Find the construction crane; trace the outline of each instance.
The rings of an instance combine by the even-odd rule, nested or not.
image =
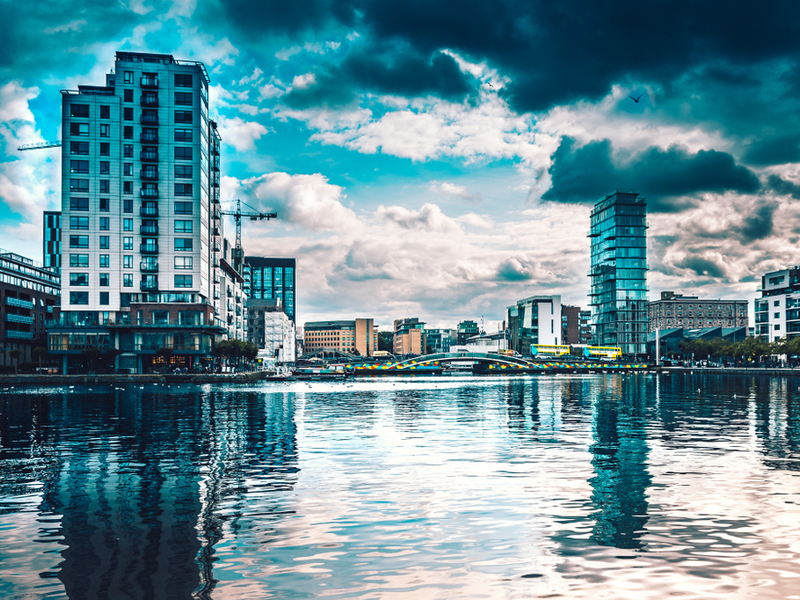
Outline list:
[[[55,141],[51,141],[36,143],[22,145],[17,148],[18,151],[24,151],[29,150],[44,149],[62,146],[62,142],[60,139]]]
[[[227,216],[233,216],[236,226],[236,240],[235,247],[232,251],[233,265],[234,269],[241,275],[243,271],[243,261],[244,253],[241,241],[241,221],[242,217],[246,217],[253,221],[277,218],[277,213],[273,212],[269,213],[260,212],[238,199],[236,199],[236,211],[222,211],[221,214]],[[242,212],[241,207],[242,203],[255,212]]]

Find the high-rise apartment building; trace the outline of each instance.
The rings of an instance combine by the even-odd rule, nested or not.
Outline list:
[[[44,268],[54,269],[60,273],[61,259],[61,211],[45,211],[43,214],[43,263]]]
[[[758,287],[762,297],[755,300],[755,336],[771,342],[781,338],[790,339],[800,335],[800,265],[787,269],[766,273],[762,278],[762,284]]]
[[[296,260],[292,258],[274,258],[248,256],[244,257],[244,268],[245,292],[249,299],[266,300],[273,299],[278,300],[284,311],[291,320],[295,323],[296,307]]]
[[[155,353],[162,347],[173,351],[172,364],[191,367],[209,353],[220,336],[244,338],[244,302],[235,303],[238,288],[241,297],[243,278],[232,269],[223,251],[224,240],[220,202],[220,137],[208,114],[208,75],[203,63],[177,60],[170,55],[118,52],[113,72],[106,76],[105,86],[79,86],[78,91],[62,91],[62,319],[50,335],[50,350],[64,356],[64,369],[81,368],[80,353],[87,347],[86,332],[92,331],[96,348],[120,350],[115,367],[140,372],[158,365]]]
[[[642,356],[646,353],[647,328],[646,245],[646,202],[636,190],[618,189],[597,202],[591,214],[591,226],[589,235],[591,242],[590,296],[593,313],[593,340],[595,345],[621,347],[623,355]]]
[[[402,356],[411,354],[418,355],[426,354],[427,345],[426,340],[426,332],[424,328],[425,323],[416,318],[402,318],[394,321],[393,350],[393,354],[397,356]]]

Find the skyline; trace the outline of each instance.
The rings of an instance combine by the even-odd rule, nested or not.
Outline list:
[[[565,303],[588,307],[589,213],[597,200],[616,188],[637,188],[648,203],[648,282],[651,302],[665,289],[706,297],[754,299],[761,274],[800,263],[796,201],[800,197],[797,92],[800,81],[800,53],[796,44],[797,7],[775,2],[753,14],[740,5],[669,3],[672,12],[620,2],[597,6],[503,2],[490,9],[482,4],[363,2],[270,3],[257,15],[236,2],[159,4],[144,2],[87,10],[65,2],[23,8],[4,3],[7,16],[0,28],[9,42],[0,54],[0,134],[5,142],[0,163],[0,232],[8,249],[41,261],[41,211],[61,209],[59,149],[17,153],[17,145],[60,138],[60,89],[102,83],[114,50],[154,52],[205,62],[211,75],[211,113],[220,126],[223,143],[223,201],[239,198],[258,209],[278,211],[279,220],[242,226],[245,254],[297,258],[298,322],[368,316],[385,329],[396,318],[416,316],[435,328],[485,316],[489,331],[515,300],[538,294],[560,294]]]

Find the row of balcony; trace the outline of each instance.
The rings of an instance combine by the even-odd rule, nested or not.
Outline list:
[[[6,305],[30,310],[36,307],[34,302],[6,296]]]
[[[36,321],[34,317],[12,314],[8,313],[5,315],[7,323],[8,322],[26,324],[30,325]]]
[[[10,330],[6,330],[5,334],[6,338],[13,339],[29,339],[27,340],[33,339],[33,332],[20,331]]]

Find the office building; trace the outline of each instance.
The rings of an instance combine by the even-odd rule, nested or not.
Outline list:
[[[372,318],[360,318],[350,321],[330,321],[310,322],[304,323],[303,349],[305,354],[309,354],[320,351],[334,351],[366,357],[373,356],[377,348],[377,329]]]
[[[294,322],[296,321],[295,309],[296,305],[296,260],[292,258],[273,258],[250,256],[245,256],[244,264],[245,292],[250,299],[274,299],[279,300],[287,316]]]
[[[56,272],[60,272],[61,260],[61,211],[44,211],[43,216],[43,267],[56,270]]]
[[[393,348],[393,353],[395,356],[416,355],[422,355],[427,353],[426,333],[424,327],[425,323],[416,318],[402,318],[394,321]]]
[[[60,281],[56,270],[44,267],[41,263],[8,251],[0,249],[0,313],[3,317],[0,321],[0,365],[7,367],[13,366],[14,362],[8,351],[18,348],[22,353],[17,359],[18,364],[35,361],[33,348],[37,346],[46,347],[45,336],[47,327],[53,320],[58,318],[59,308]]]
[[[456,341],[458,345],[462,345],[466,344],[467,339],[475,336],[481,333],[478,325],[476,322],[469,320],[458,322],[457,329],[457,339]]]
[[[742,300],[700,299],[696,296],[686,296],[669,291],[661,292],[661,299],[648,303],[648,332],[677,328],[696,329],[718,327],[731,328],[748,327],[748,300]]]
[[[426,344],[432,353],[446,353],[450,352],[452,346],[457,345],[458,335],[457,330],[451,329],[425,329]]]
[[[561,319],[562,323],[561,340],[564,345],[580,344],[580,318],[581,308],[567,305],[562,305]]]
[[[646,202],[636,190],[618,189],[598,201],[591,213],[590,237],[591,241],[590,297],[593,316],[593,341],[595,345],[621,347],[623,355],[633,357],[646,355],[647,316],[646,257]]]
[[[506,314],[508,348],[524,356],[531,356],[531,345],[556,345],[563,344],[562,331],[562,308],[560,294],[551,296],[534,296],[520,300],[513,306],[508,307]]]
[[[579,334],[580,344],[590,345],[592,340],[591,315],[591,310],[580,310],[579,315]]]
[[[755,300],[755,336],[771,342],[781,338],[789,339],[800,335],[800,266],[795,266],[791,268],[767,273],[762,278],[762,283],[759,287],[762,297]]]
[[[161,347],[174,352],[169,362],[178,367],[194,366],[208,357],[216,341],[226,336],[244,337],[243,313],[236,305],[236,290],[243,282],[230,265],[230,256],[225,254],[219,192],[220,178],[220,135],[208,115],[208,75],[202,62],[176,60],[172,55],[117,52],[114,68],[102,86],[80,85],[76,91],[62,90],[62,320],[50,335],[50,352],[62,355],[65,372],[87,368],[80,354],[89,347],[107,356],[118,354],[106,367],[142,372],[158,366],[156,353]]]

